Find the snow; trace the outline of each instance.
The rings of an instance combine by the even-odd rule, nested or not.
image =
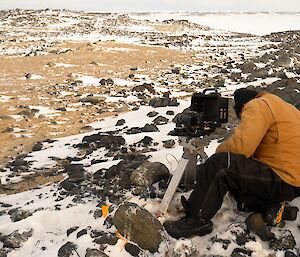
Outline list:
[[[130,16],[138,19],[145,19],[154,21],[157,20],[161,21],[169,19],[182,20],[182,19],[202,25],[211,27],[217,29],[236,32],[249,33],[256,35],[263,35],[275,32],[291,30],[300,30],[300,15],[294,14],[263,13],[233,13],[229,12],[219,13],[205,13],[165,12],[161,12],[159,13],[153,13],[149,14],[141,15],[130,14]]]

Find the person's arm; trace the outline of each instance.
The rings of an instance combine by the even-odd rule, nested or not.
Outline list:
[[[217,147],[216,152],[230,152],[245,155],[248,159],[254,153],[263,138],[270,127],[274,122],[273,116],[269,107],[265,101],[260,99],[254,99],[246,104],[243,109],[241,116],[241,121],[239,125],[235,130],[233,135],[224,142]]]

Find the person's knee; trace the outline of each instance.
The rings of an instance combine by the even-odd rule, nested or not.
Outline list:
[[[216,153],[211,156],[211,157],[207,159],[205,163],[199,166],[198,167],[197,176],[197,180],[200,180],[204,178],[202,177],[217,177],[219,173],[223,171],[227,168],[228,160],[228,153]]]

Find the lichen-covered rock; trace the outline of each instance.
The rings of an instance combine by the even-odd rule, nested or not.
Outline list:
[[[169,177],[169,171],[167,167],[163,164],[158,162],[151,163],[153,162],[145,162],[134,171],[132,173],[130,177],[130,180],[133,185],[142,186],[149,186],[159,181]]]
[[[107,255],[99,250],[95,249],[91,249],[89,248],[85,250],[87,251],[86,252],[85,257],[108,257]]]
[[[275,240],[270,241],[270,245],[269,243],[270,248],[275,250],[278,251],[293,250],[296,245],[296,243],[294,237],[290,231],[289,230],[280,231],[282,232],[282,233],[279,238],[273,239]]]
[[[159,246],[162,241],[162,236],[161,234],[162,230],[162,226],[160,222],[146,210],[136,204],[132,203],[126,202],[118,208],[114,216],[113,220],[114,224],[120,233],[126,238],[136,243],[143,249],[148,250],[153,253],[157,251]]]
[[[28,240],[28,238],[32,236],[33,230],[29,230],[29,231],[21,233],[20,233],[17,231],[12,232],[10,235],[4,236],[1,237],[1,241],[3,242],[3,247],[12,248],[14,249],[22,246],[22,244]]]
[[[10,217],[13,222],[16,222],[24,219],[32,215],[32,212],[19,209],[13,209],[9,211],[8,214],[11,215]]]

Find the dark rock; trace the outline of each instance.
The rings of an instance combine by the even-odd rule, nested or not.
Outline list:
[[[166,115],[174,115],[175,114],[174,111],[172,111],[170,110],[166,112]]]
[[[26,79],[30,79],[32,77],[32,73],[26,73],[25,76]]]
[[[179,67],[175,67],[173,68],[172,68],[171,72],[174,74],[180,74],[181,68]]]
[[[68,180],[69,182],[78,183],[83,181],[84,179],[85,181],[85,171],[83,167],[83,164],[70,164],[66,166],[64,171],[67,172],[69,176]]]
[[[152,111],[148,113],[147,116],[150,117],[154,117],[158,115],[159,113],[155,111]]]
[[[106,84],[109,86],[115,85],[114,84],[114,83],[113,79],[109,78],[106,80]]]
[[[163,147],[166,148],[171,148],[175,145],[175,141],[172,139],[164,141],[163,142]]]
[[[168,96],[165,96],[161,98],[152,98],[149,103],[149,105],[155,108],[159,107],[174,106],[178,106],[179,104],[176,98],[172,99]]]
[[[32,216],[32,212],[19,209],[12,209],[14,210],[10,210],[8,214],[11,215],[10,217],[13,222],[16,222],[24,219],[30,216]]]
[[[164,164],[157,162],[152,163],[147,161],[140,166],[134,171],[132,173],[130,177],[130,180],[133,185],[142,186],[148,186],[153,184],[159,181],[169,177],[169,171],[167,167]]]
[[[270,241],[269,246],[272,249],[276,251],[280,251],[291,250],[296,246],[296,243],[294,238],[291,232],[287,230],[283,231],[282,232],[282,233],[278,239],[277,238],[273,240]]]
[[[67,111],[66,107],[61,107],[59,108],[55,109],[59,111],[66,112]]]
[[[250,256],[252,255],[252,251],[247,249],[239,248],[235,248],[230,256],[233,257],[243,257]]]
[[[146,210],[133,203],[129,203],[127,202],[120,206],[115,213],[113,221],[116,227],[121,234],[125,237],[136,243],[143,249],[148,250],[153,253],[157,251],[159,246],[162,241],[162,237],[161,234],[162,230],[162,226],[160,222],[155,218]]]
[[[103,232],[103,234],[98,237],[94,240],[93,241],[94,243],[102,245],[103,244],[115,245],[117,243],[118,239],[115,235],[116,234]]]
[[[156,125],[152,124],[144,124],[146,125],[142,128],[141,129],[142,132],[158,132],[159,130]]]
[[[67,236],[68,236],[79,228],[78,226],[74,226],[76,227],[69,228],[67,231]]]
[[[132,91],[139,92],[144,92],[146,89],[149,93],[154,94],[155,92],[155,91],[152,83],[144,83],[144,84],[136,86],[132,89]]]
[[[168,123],[169,121],[170,120],[162,116],[159,116],[157,117],[153,120],[153,123],[156,125],[163,125]]]
[[[21,247],[23,243],[27,241],[29,237],[31,237],[33,233],[33,230],[31,230],[27,232],[24,232],[21,234],[17,231],[12,232],[11,234],[7,236],[3,236],[2,235],[1,240],[3,243],[3,247],[12,248],[14,249],[17,248]]]
[[[30,110],[24,110],[22,111],[21,111],[17,114],[28,118],[33,118],[35,114],[35,113]]]
[[[141,251],[141,249],[137,246],[130,243],[129,243],[125,245],[125,250],[129,253],[134,257],[138,257]]]
[[[153,140],[151,137],[147,136],[145,136],[142,140],[137,143],[140,143],[144,146],[148,146],[152,144]]]
[[[59,184],[64,190],[69,191],[73,190],[76,186],[76,184],[71,182],[67,179],[63,181]]]
[[[116,126],[121,126],[125,124],[126,123],[124,119],[121,119],[117,121]]]
[[[74,243],[70,242],[65,243],[63,246],[62,245],[58,251],[58,257],[68,257],[72,256],[75,252],[77,248],[77,247]]]
[[[252,73],[257,67],[254,62],[250,61],[246,62],[240,65],[237,65],[237,68],[240,68],[243,72],[244,73]]]
[[[230,78],[232,81],[236,82],[240,81],[242,77],[241,74],[242,73],[233,72],[235,73],[231,73]]]
[[[236,237],[236,242],[239,246],[243,246],[244,245],[248,242],[253,241],[255,241],[255,237],[250,234],[243,231],[244,232],[236,232],[234,233]]]
[[[83,229],[81,230],[77,233],[76,238],[78,238],[82,236],[87,234],[87,229]]]
[[[290,251],[286,251],[284,255],[284,257],[296,257],[298,256],[294,253]]]
[[[95,134],[88,136],[86,136],[84,137],[82,142],[90,143],[94,143],[98,146],[96,147],[106,147],[104,148],[109,149],[112,147],[119,147],[123,145],[125,145],[125,140],[124,138],[120,136],[116,136],[109,134],[104,133],[102,132],[97,133],[99,134]]]
[[[32,151],[38,151],[42,149],[43,147],[43,143],[39,142],[38,142],[34,144],[32,148]]]
[[[80,102],[86,103],[90,103],[95,105],[100,103],[106,100],[105,99],[105,98],[102,97],[88,96],[86,97],[85,97],[81,99],[80,98]]]
[[[101,251],[96,249],[92,249],[88,248],[87,250],[86,248],[86,252],[85,257],[109,257],[106,254]]]
[[[142,129],[138,127],[133,127],[129,129],[126,131],[126,134],[135,134],[142,133]]]

